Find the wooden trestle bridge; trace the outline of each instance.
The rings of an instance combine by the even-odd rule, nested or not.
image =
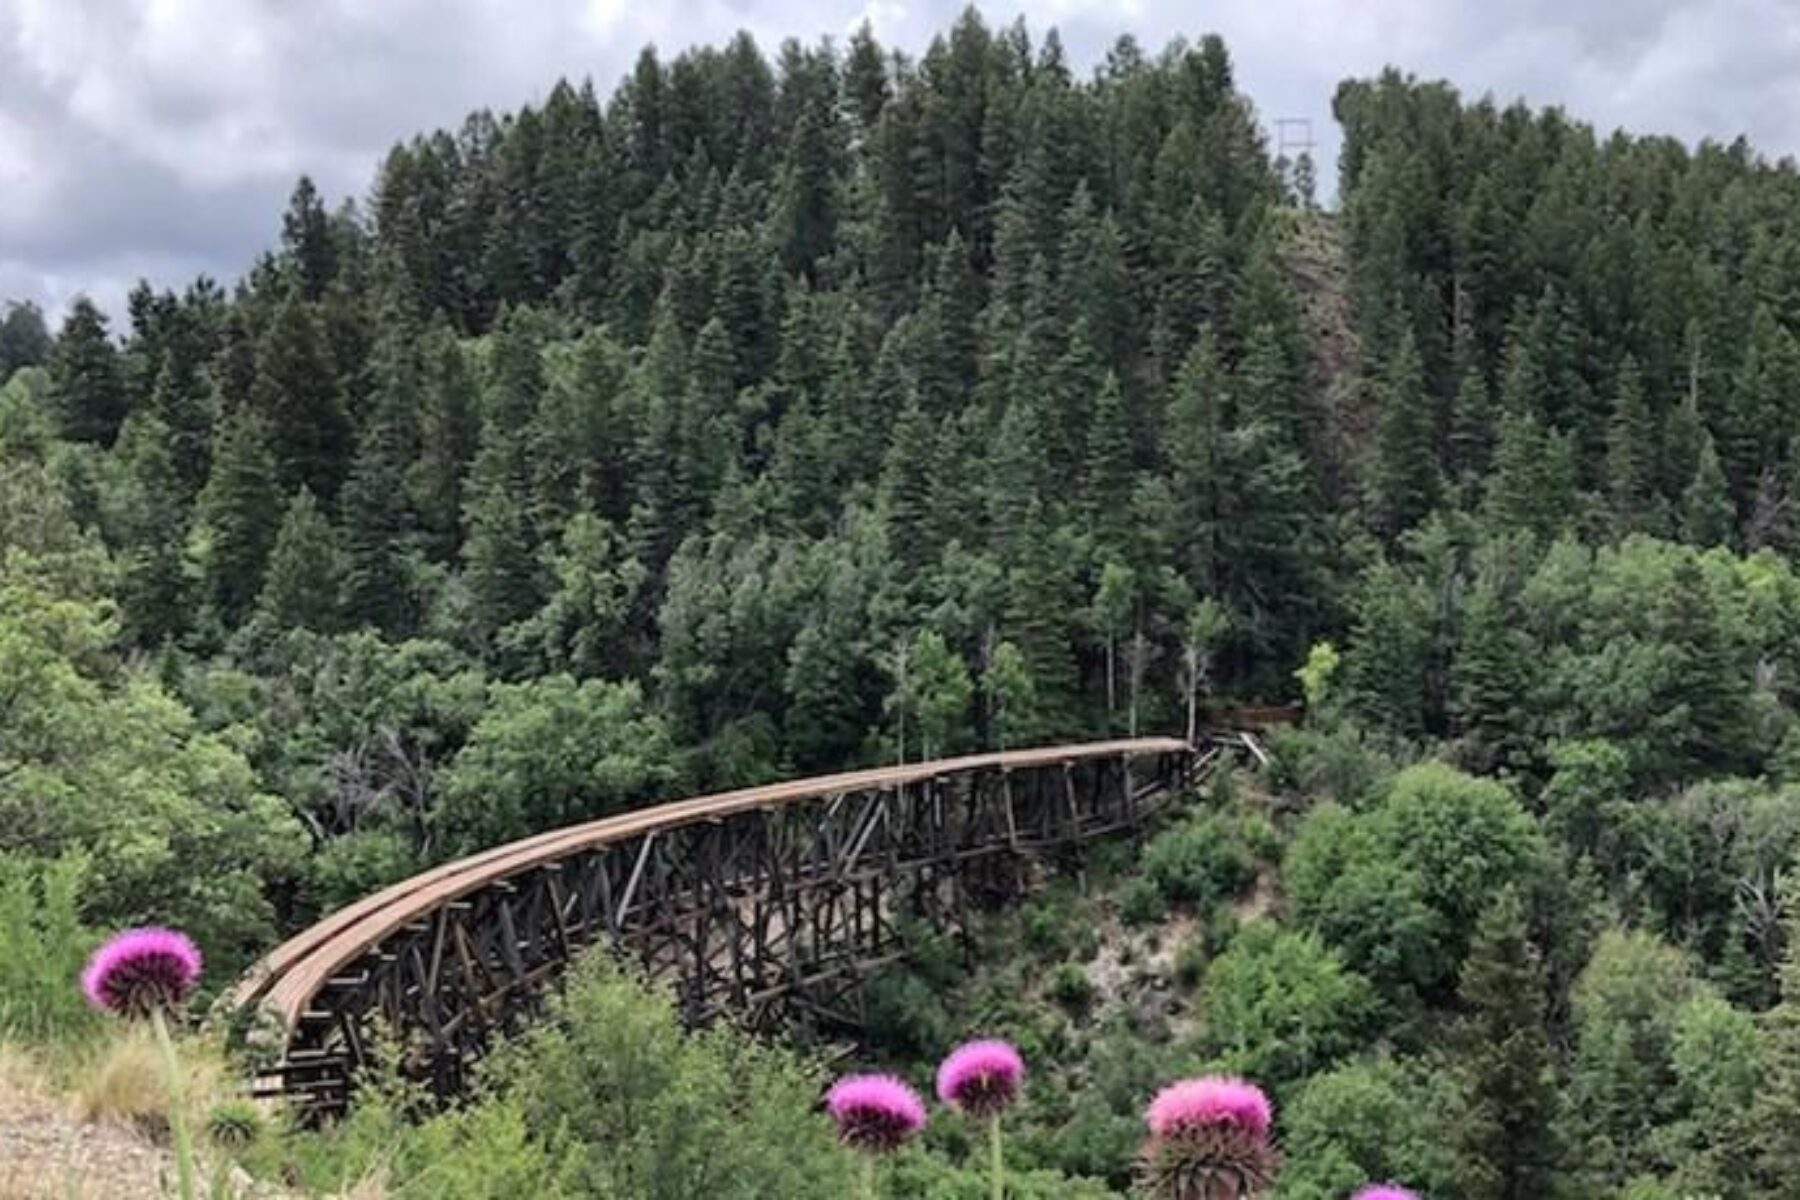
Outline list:
[[[258,1093],[285,1096],[317,1114],[342,1110],[378,1029],[400,1042],[405,1068],[445,1095],[461,1089],[469,1066],[495,1038],[527,1021],[541,995],[585,947],[605,943],[674,990],[688,1020],[700,1023],[727,1011],[756,1029],[798,1019],[852,1024],[862,975],[900,956],[899,923],[910,917],[953,928],[979,898],[1000,899],[1023,885],[1027,860],[1135,829],[1162,804],[1234,752],[1261,753],[1245,728],[1280,718],[1245,710],[1245,720],[1207,732],[1195,746],[1177,739],[1124,740],[975,755],[798,780],[689,799],[537,835],[437,867],[348,906],[275,949],[243,978],[232,999],[240,1018],[261,1020],[253,1041],[269,1040]]]

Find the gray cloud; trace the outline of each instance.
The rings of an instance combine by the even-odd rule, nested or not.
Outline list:
[[[504,109],[541,97],[558,76],[591,77],[608,92],[646,42],[668,53],[748,29],[771,50],[783,37],[845,36],[866,15],[884,40],[915,52],[954,18],[962,0],[667,0],[660,4],[599,0],[0,0],[0,296],[29,296],[55,310],[82,289],[114,308],[137,276],[176,286],[202,271],[229,281],[273,241],[285,195],[303,171],[333,197],[364,195],[384,149],[414,132],[456,123],[474,107]],[[1559,104],[1602,127],[1728,139],[1743,133],[1770,155],[1800,152],[1800,10],[1793,0],[1497,0],[1478,6],[1433,0],[1218,0],[1201,8],[1168,0],[1041,0],[1029,9],[1036,31],[1058,25],[1074,62],[1091,65],[1122,31],[1154,50],[1170,37],[1222,32],[1264,117],[1311,117],[1326,160],[1336,151],[1328,104],[1337,81],[1391,64],[1455,81],[1465,93]],[[992,21],[1011,21],[1013,5],[983,5]]]

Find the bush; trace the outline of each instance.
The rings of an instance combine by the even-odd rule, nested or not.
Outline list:
[[[71,1041],[94,1034],[100,1021],[84,1001],[75,983],[98,936],[83,926],[78,910],[86,871],[84,860],[67,858],[43,863],[0,853],[0,1040],[16,1038],[30,1044]]]
[[[1298,1090],[1284,1115],[1284,1147],[1289,1165],[1282,1176],[1282,1197],[1294,1200],[1339,1200],[1370,1179],[1400,1179],[1430,1195],[1454,1195],[1460,1183],[1457,1163],[1437,1116],[1452,1105],[1441,1093],[1453,1086],[1448,1076],[1413,1073],[1392,1060],[1355,1061],[1309,1078]]]
[[[559,1131],[579,1147],[572,1179],[577,1195],[630,1196],[637,1200],[762,1200],[838,1200],[851,1191],[852,1165],[816,1108],[822,1079],[791,1052],[765,1045],[727,1024],[696,1033],[684,1032],[671,999],[628,976],[602,953],[576,965],[564,994],[552,1004],[549,1019],[497,1055],[488,1078],[518,1115],[501,1123],[515,1133]]]
[[[1316,935],[1283,930],[1268,921],[1249,922],[1207,972],[1203,1001],[1205,1049],[1225,1059],[1231,1070],[1279,1088],[1331,1064],[1360,1045],[1377,1007],[1368,981],[1348,969]]]
[[[1167,915],[1168,907],[1164,900],[1162,892],[1150,878],[1139,876],[1125,885],[1120,894],[1119,915],[1122,922],[1128,926],[1135,927],[1147,925],[1161,920]]]
[[[214,1145],[227,1150],[243,1150],[261,1139],[266,1123],[261,1112],[254,1103],[244,1099],[231,1099],[215,1105],[206,1115],[205,1128],[207,1139]]]
[[[891,1053],[912,1058],[925,1058],[939,1052],[954,1037],[940,992],[921,976],[903,969],[884,971],[869,980],[864,989],[865,1033],[869,1043]]]
[[[1230,812],[1210,811],[1194,815],[1154,838],[1144,850],[1143,870],[1169,903],[1202,906],[1235,896],[1255,880],[1259,851],[1273,838],[1264,819],[1240,810]]]
[[[1092,1006],[1096,993],[1095,987],[1087,973],[1080,965],[1073,963],[1062,963],[1052,972],[1048,985],[1049,997],[1072,1015],[1084,1015]]]

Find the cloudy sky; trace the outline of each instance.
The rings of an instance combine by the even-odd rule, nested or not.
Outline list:
[[[456,123],[472,107],[506,108],[541,97],[558,75],[592,76],[607,93],[645,43],[669,53],[746,28],[769,48],[785,37],[844,36],[866,17],[883,41],[915,52],[953,19],[961,0],[149,0],[0,0],[0,297],[31,297],[55,312],[82,290],[114,309],[134,278],[176,286],[202,271],[229,281],[275,238],[281,205],[299,173],[310,173],[331,198],[365,194],[384,148],[415,131]],[[1058,25],[1071,56],[1084,70],[1124,30],[1154,49],[1172,36],[1217,31],[1226,37],[1244,84],[1264,117],[1310,117],[1327,159],[1335,141],[1328,105],[1336,81],[1390,64],[1455,81],[1466,93],[1560,103],[1602,126],[1728,139],[1743,132],[1771,155],[1800,153],[1800,0],[1092,0],[1041,0],[1029,8],[1034,29]],[[982,4],[992,22],[1010,21],[1021,8]]]

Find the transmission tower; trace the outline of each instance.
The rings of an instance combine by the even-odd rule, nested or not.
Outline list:
[[[1316,147],[1311,119],[1304,117],[1284,117],[1273,120],[1276,156],[1275,164],[1287,194],[1303,207],[1313,207],[1316,184],[1314,151]]]

